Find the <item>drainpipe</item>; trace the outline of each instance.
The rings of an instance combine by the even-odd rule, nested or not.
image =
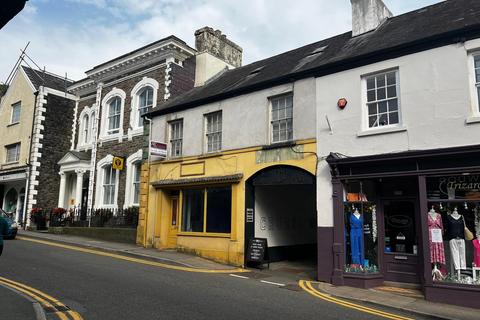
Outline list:
[[[152,119],[149,118],[145,116],[144,119],[148,121],[149,122],[149,126],[148,147],[148,156],[147,160],[149,177],[150,180],[150,147],[152,131]],[[146,248],[147,244],[147,236],[148,216],[149,211],[148,208],[148,200],[145,215],[145,222],[144,241],[144,245]],[[153,227],[153,234],[152,247],[154,247],[155,241],[155,230],[156,220],[155,222],[156,217],[156,213],[155,212]]]

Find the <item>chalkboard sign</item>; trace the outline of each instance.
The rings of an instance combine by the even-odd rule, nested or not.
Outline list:
[[[251,238],[249,241],[247,251],[247,263],[257,265],[261,265],[267,262],[269,265],[268,248],[267,238]]]

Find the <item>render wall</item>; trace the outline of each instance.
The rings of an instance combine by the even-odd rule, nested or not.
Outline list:
[[[231,150],[255,146],[270,145],[270,107],[269,98],[281,94],[293,92],[293,140],[311,139],[315,137],[315,81],[312,77],[290,84],[282,85],[213,103],[182,111],[154,118],[152,130],[152,138],[157,141],[168,141],[168,121],[183,118],[183,156],[189,156],[200,155],[204,153],[205,136],[204,125],[204,115],[216,111],[222,110],[222,150]]]
[[[480,49],[480,40],[464,42],[405,56],[322,77],[316,79],[317,105],[317,149],[319,157],[325,157],[331,152],[337,152],[349,156],[356,156],[415,150],[420,150],[480,144],[480,121],[467,124],[467,120],[475,120],[477,103],[471,78],[473,61],[468,60],[468,53],[472,50]],[[400,108],[403,121],[403,130],[398,132],[386,132],[373,135],[365,135],[368,131],[362,127],[362,120],[366,112],[366,106],[363,100],[365,90],[362,86],[361,76],[398,67],[400,83]],[[323,161],[319,164],[317,184],[318,227],[333,227],[331,176],[327,162]],[[338,99],[343,97],[348,100],[348,105],[343,111],[337,107]],[[328,116],[333,132],[331,132],[325,117]]]

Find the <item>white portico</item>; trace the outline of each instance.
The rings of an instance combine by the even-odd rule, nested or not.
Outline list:
[[[59,176],[60,174],[60,183],[58,203],[58,207],[62,208],[81,207],[85,207],[88,193],[89,180],[90,162],[91,157],[90,152],[85,152],[69,151],[58,163],[60,166]]]

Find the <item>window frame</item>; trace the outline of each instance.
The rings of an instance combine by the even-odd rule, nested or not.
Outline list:
[[[270,140],[269,138],[271,144],[276,144],[294,141],[294,96],[293,92],[290,92],[279,95],[273,96],[268,98],[269,100],[269,132]],[[282,99],[286,99],[290,96],[292,100],[292,104],[291,108],[292,110],[291,114],[291,118],[287,117],[286,111],[285,114],[285,118],[273,120],[273,109],[274,105],[273,102]],[[285,140],[280,140],[274,141],[274,122],[280,123],[284,121],[289,121],[287,120],[291,119],[291,139],[288,138],[288,127],[287,130],[287,136]],[[285,110],[287,110],[287,106],[285,104]],[[280,129],[279,131],[279,138],[280,136]]]
[[[113,162],[113,155],[109,154],[102,159],[98,161],[96,168],[97,172],[96,172],[98,179],[98,183],[95,183],[95,208],[114,209],[118,208],[119,181],[120,173],[118,170],[111,170],[116,171],[115,178],[114,196],[113,200],[113,204],[104,204],[104,188],[103,188],[105,176],[105,167],[112,166]]]
[[[108,136],[120,134],[122,125],[122,101],[121,97],[117,96],[114,97],[108,101],[107,105],[108,111],[107,109],[106,126],[106,132]],[[110,126],[112,119],[118,118],[118,127],[111,129]],[[116,111],[112,116],[111,112],[112,108],[112,104],[117,101],[118,101],[118,105],[114,106],[119,108],[117,113]]]
[[[142,90],[138,93],[138,97],[137,118],[137,126],[138,128],[143,127],[143,122],[142,115],[148,113],[148,111],[152,109],[154,105],[153,98],[154,100],[154,88],[148,85],[141,89]],[[142,95],[150,91],[151,89],[151,100],[152,98],[151,104],[148,104],[148,94],[145,100],[147,105],[143,106],[142,105]],[[143,113],[142,114],[142,110],[146,110],[144,109],[148,110]]]
[[[10,164],[17,163],[20,161],[21,143],[19,142],[11,144],[5,146],[5,164]],[[9,150],[13,149],[11,148],[15,148],[15,155],[14,153],[15,158],[14,160],[10,160],[9,162]]]
[[[184,125],[183,127],[184,122],[182,117],[181,119],[179,119],[173,120],[168,122],[169,130],[169,157],[172,158],[179,158],[183,156],[183,131]],[[174,126],[178,124],[180,128],[180,137],[175,137],[174,134]],[[174,154],[175,148],[174,150],[174,145],[177,146],[180,145],[179,150],[179,154]]]
[[[222,110],[218,110],[218,111],[211,112],[206,114],[204,114],[204,140],[205,138],[204,149],[205,153],[209,154],[214,153],[220,152],[222,150],[223,138],[223,114]],[[215,131],[209,131],[209,119],[212,118],[218,115],[220,116],[220,130],[218,130],[218,123],[217,124],[217,130]],[[210,137],[214,137],[214,135],[218,135],[219,137],[219,141],[217,141],[218,147],[217,149],[213,149],[213,145],[214,142],[212,140],[212,148],[210,151],[209,148],[209,139]]]
[[[401,88],[400,83],[400,71],[398,67],[394,67],[396,68],[392,68],[376,71],[371,73],[365,74],[361,76],[362,90],[362,131],[382,131],[392,129],[401,128],[404,126],[402,114]],[[397,106],[398,122],[394,124],[390,124],[381,126],[379,125],[371,127],[369,125],[369,116],[368,108],[369,104],[392,100],[396,98],[397,99]],[[393,72],[395,73],[395,79],[396,97],[394,98],[388,98],[387,87],[387,83],[385,86],[385,99],[376,100],[368,102],[368,90],[367,81],[368,79],[377,77],[381,75],[385,75]],[[375,92],[378,88],[376,82],[375,84]],[[377,118],[379,113],[377,108]],[[387,105],[387,114],[389,113]]]
[[[477,117],[480,117],[480,67],[475,69],[475,58],[479,58],[479,65],[480,63],[480,51],[477,51],[470,54],[469,65],[469,70],[471,70],[471,75],[472,97],[473,104],[472,107],[472,114]],[[479,77],[477,80],[477,69],[479,70]]]
[[[10,125],[12,125],[20,123],[21,119],[21,110],[22,108],[21,101],[19,101],[11,105],[11,112],[10,121]],[[15,108],[19,107],[18,118],[19,119],[14,119],[15,112]],[[14,121],[15,120],[17,121]]]
[[[130,126],[128,130],[128,136],[143,135],[143,123],[140,122],[141,117],[140,114],[140,96],[148,86],[153,90],[152,95],[152,104],[150,110],[156,108],[157,104],[158,97],[159,85],[158,81],[152,78],[147,77],[143,77],[143,79],[137,83],[133,88],[130,93],[131,100],[130,104]]]
[[[116,190],[118,170],[113,169],[113,165],[109,164],[102,167],[103,174],[102,179],[102,198],[101,202],[103,206],[107,206],[106,207],[115,205],[116,201]],[[105,203],[106,197],[106,187],[110,188],[109,193],[111,193],[112,199],[111,197],[111,202],[107,203]],[[110,172],[110,179],[109,183],[106,183],[107,170],[111,171]]]
[[[99,139],[103,141],[108,141],[118,139],[120,142],[124,133],[124,115],[126,95],[124,91],[118,88],[114,88],[103,97],[101,105],[100,122],[100,132]],[[120,98],[120,120],[119,127],[117,132],[113,132],[114,130],[109,130],[109,112],[110,104],[116,97]]]
[[[234,208],[233,204],[234,200],[234,194],[233,185],[229,184],[220,184],[218,185],[200,186],[196,186],[185,189],[180,190],[178,209],[177,226],[179,235],[189,235],[208,236],[229,238],[234,231],[234,226],[233,222],[234,214]],[[230,188],[230,232],[226,233],[220,232],[207,232],[207,218],[208,214],[207,210],[208,204],[208,188]],[[184,206],[184,194],[185,190],[202,190],[203,196],[203,210],[202,214],[203,222],[202,231],[184,231],[183,228],[184,216],[183,212]]]

